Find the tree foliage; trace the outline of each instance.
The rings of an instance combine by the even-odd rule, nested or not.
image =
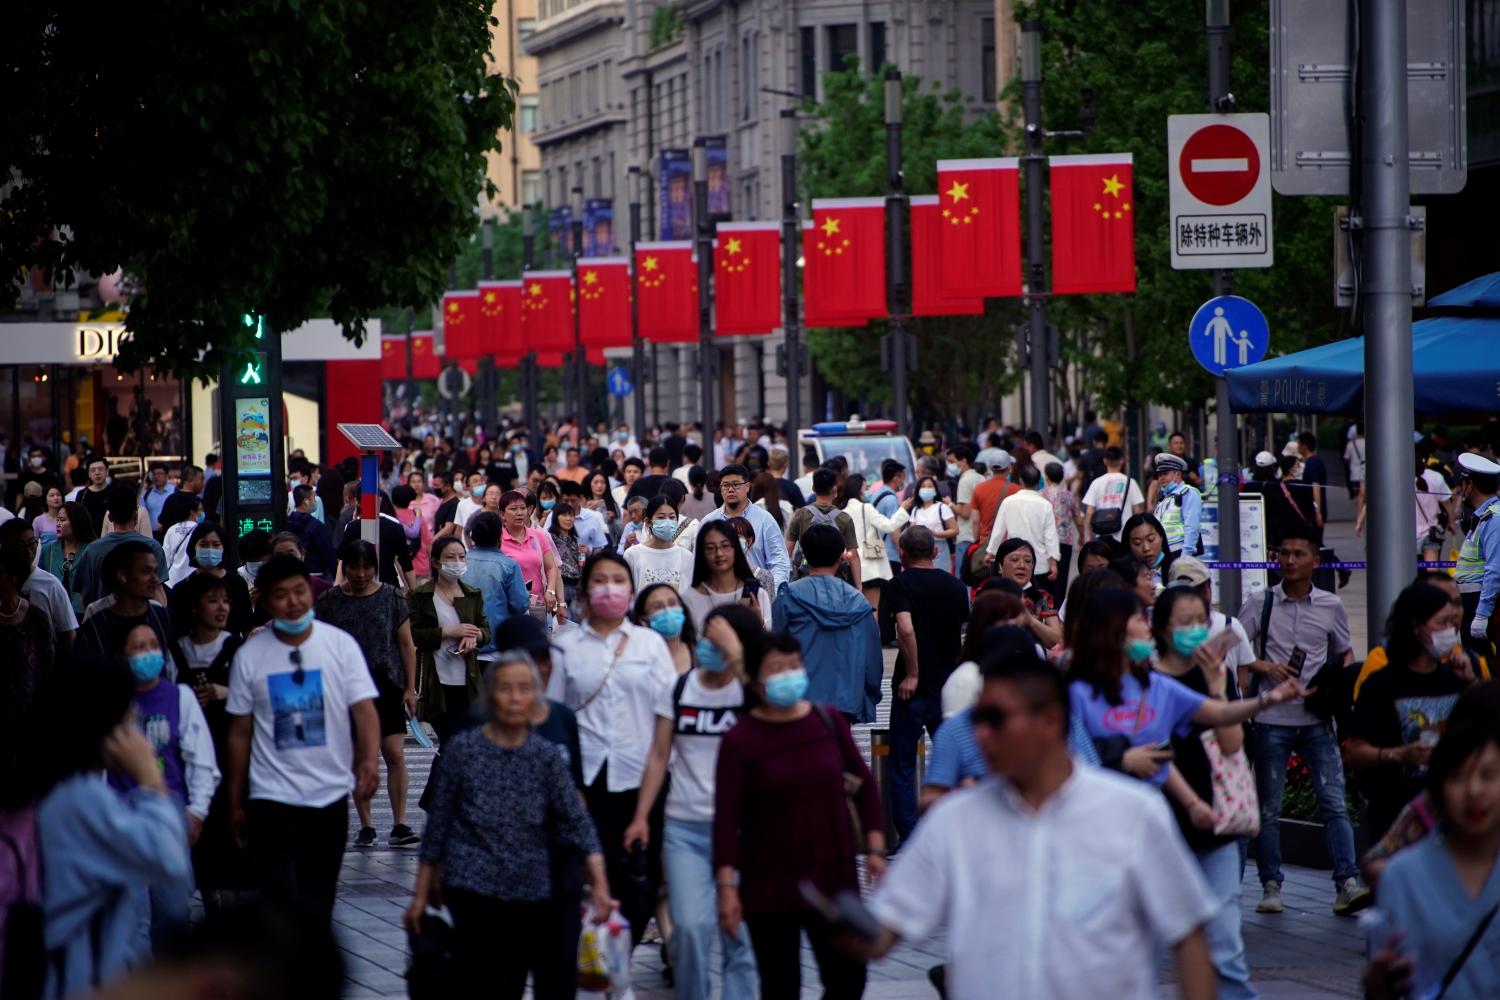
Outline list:
[[[158,363],[182,374],[206,374],[243,345],[242,313],[262,313],[273,330],[290,330],[312,316],[331,315],[353,340],[363,339],[365,318],[386,305],[432,301],[446,287],[450,265],[477,224],[474,207],[485,185],[485,152],[500,149],[499,131],[512,127],[516,85],[487,68],[491,0],[370,4],[357,0],[251,0],[223,5],[161,0],[110,17],[92,6],[33,0],[10,11],[0,45],[8,91],[0,112],[0,147],[12,181],[0,196],[0,264],[13,279],[30,266],[64,282],[79,269],[99,276],[123,267],[141,289],[132,300],[120,364]]]
[[[1168,115],[1207,112],[1207,58],[1201,6],[1185,5],[1179,0],[1049,0],[1018,12],[1018,20],[1039,19],[1044,34],[1043,121],[1049,129],[1075,127],[1084,87],[1094,89],[1098,122],[1087,139],[1049,143],[1048,153],[1133,152],[1138,290],[1134,296],[1067,296],[1050,300],[1048,317],[1066,332],[1064,358],[1086,366],[1101,403],[1114,406],[1130,399],[1192,409],[1214,394],[1210,377],[1191,359],[1186,326],[1196,308],[1213,294],[1211,271],[1175,271],[1170,266],[1166,129]],[[1285,353],[1347,335],[1346,320],[1332,305],[1330,262],[1332,203],[1326,199],[1273,196],[1274,268],[1237,270],[1235,292],[1253,300],[1267,314],[1275,353]],[[1233,5],[1231,89],[1242,112],[1268,109],[1268,0],[1244,0]],[[1019,108],[1021,86],[1013,80],[1002,99]]]
[[[824,102],[810,109],[819,126],[802,129],[798,164],[802,184],[808,198],[878,196],[886,194],[886,141],[882,74],[866,75],[853,67],[824,77]],[[910,380],[917,401],[948,415],[973,411],[980,401],[1013,387],[1013,332],[1021,314],[1017,300],[991,300],[984,316],[916,318],[908,326],[918,346],[919,369]],[[934,193],[938,159],[1000,156],[1014,143],[1010,131],[995,112],[972,115],[959,92],[910,75],[903,79],[902,169],[908,194]],[[824,379],[847,395],[880,402],[891,401],[890,377],[880,370],[879,341],[887,326],[879,321],[864,328],[812,330],[809,334],[810,351]]]

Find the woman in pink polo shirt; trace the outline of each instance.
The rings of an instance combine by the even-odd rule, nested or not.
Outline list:
[[[546,532],[530,525],[529,507],[526,494],[513,490],[502,494],[499,502],[504,527],[500,540],[501,551],[519,564],[530,597],[533,614],[543,618],[549,612],[566,622],[568,613],[555,549]]]

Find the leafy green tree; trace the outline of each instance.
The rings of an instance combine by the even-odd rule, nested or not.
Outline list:
[[[1185,5],[1179,0],[1139,0],[1126,4],[1104,0],[1051,0],[1019,10],[1017,20],[1039,19],[1043,32],[1043,120],[1051,129],[1074,126],[1084,87],[1096,94],[1097,124],[1087,139],[1050,143],[1048,153],[1132,151],[1138,288],[1134,295],[1064,296],[1049,300],[1049,318],[1064,331],[1064,360],[1084,365],[1098,402],[1108,406],[1149,401],[1180,408],[1197,408],[1213,395],[1212,381],[1189,355],[1186,326],[1196,308],[1214,293],[1210,271],[1175,271],[1170,266],[1166,134],[1168,115],[1206,112],[1207,64],[1201,5]],[[1348,335],[1346,315],[1332,306],[1329,263],[1332,205],[1327,199],[1273,197],[1275,266],[1236,271],[1235,292],[1254,300],[1268,316],[1275,353],[1286,353]],[[1242,112],[1268,109],[1268,0],[1244,0],[1233,5],[1231,88]],[[1020,108],[1020,81],[1012,81],[1001,99]]]
[[[262,313],[273,330],[290,330],[312,316],[331,315],[353,340],[363,339],[365,317],[390,304],[431,302],[446,287],[450,265],[477,224],[473,208],[485,188],[485,153],[500,148],[499,132],[512,127],[516,86],[487,65],[491,0],[436,4],[253,0],[224,4],[162,0],[107,17],[90,5],[34,0],[10,10],[0,48],[8,93],[0,108],[0,149],[12,182],[0,192],[0,263],[12,277],[33,266],[64,282],[78,269],[101,275],[122,267],[137,281],[120,364],[154,362],[183,374],[207,374],[243,346],[242,313]]]
[[[1019,301],[991,299],[983,316],[914,318],[908,326],[918,345],[919,368],[910,381],[916,402],[943,414],[977,416],[981,404],[1012,388],[1017,377],[1011,367],[1014,328],[1022,316]],[[802,130],[798,163],[801,181],[807,197],[881,196],[886,192],[885,126],[882,76],[862,74],[853,64],[846,71],[824,76],[824,102],[810,107],[818,126]],[[935,193],[937,160],[1004,155],[1012,142],[1011,131],[993,110],[974,116],[958,91],[908,75],[903,80],[902,170],[908,194]],[[876,321],[865,328],[810,330],[809,348],[823,378],[846,395],[883,403],[891,402],[890,377],[881,371],[878,344],[888,324]]]

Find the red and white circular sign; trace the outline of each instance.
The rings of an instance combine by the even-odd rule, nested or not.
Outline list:
[[[1252,139],[1243,131],[1231,125],[1219,123],[1207,125],[1191,135],[1183,146],[1177,166],[1181,180],[1189,193],[1203,203],[1216,206],[1232,205],[1250,194],[1260,176],[1261,167],[1260,156]]]

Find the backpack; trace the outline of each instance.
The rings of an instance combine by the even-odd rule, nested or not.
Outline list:
[[[808,575],[808,564],[802,549],[800,538],[809,529],[820,524],[832,524],[837,528],[837,517],[840,512],[835,508],[830,511],[822,511],[815,505],[810,504],[805,508],[811,513],[811,520],[802,530],[791,557],[791,573],[789,577],[793,580],[802,579]]]

